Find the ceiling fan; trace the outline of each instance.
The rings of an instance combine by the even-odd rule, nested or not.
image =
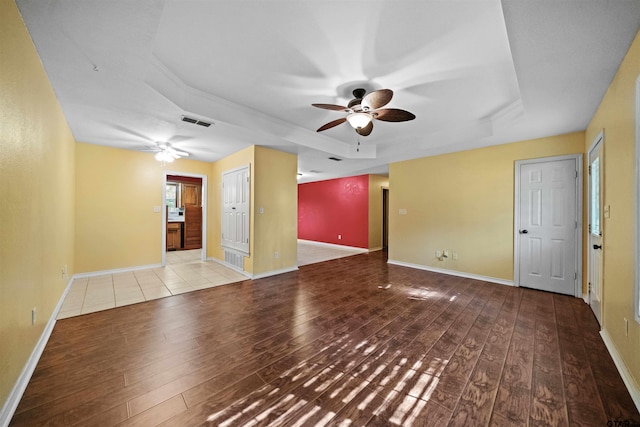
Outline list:
[[[174,135],[170,137],[168,141],[154,141],[154,138],[147,135],[118,124],[111,126],[118,131],[126,134],[130,136],[125,140],[129,140],[133,143],[143,139],[145,145],[141,147],[133,147],[136,151],[156,153],[155,156],[156,160],[165,163],[170,163],[182,157],[188,157],[190,153],[173,148],[172,144],[177,144],[194,138],[192,136]],[[122,138],[117,138],[118,141],[122,141]]]
[[[415,115],[407,111],[393,108],[381,108],[390,102],[393,96],[393,91],[389,89],[384,89],[376,90],[367,94],[365,89],[358,88],[352,91],[354,98],[349,102],[347,107],[331,104],[312,104],[312,106],[319,108],[336,111],[341,111],[347,113],[346,117],[341,118],[327,123],[319,128],[317,132],[326,130],[341,124],[347,122],[352,126],[359,135],[366,136],[370,135],[373,129],[373,119],[391,122],[396,122],[409,121],[415,119]]]
[[[156,152],[155,156],[156,160],[163,162],[170,163],[179,158],[184,157],[188,157],[190,154],[184,151],[177,150],[170,146],[169,142],[156,142],[157,147],[152,148],[146,151]]]

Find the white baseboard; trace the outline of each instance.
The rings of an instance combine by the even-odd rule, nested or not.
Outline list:
[[[43,331],[14,386],[4,404],[0,413],[0,426],[4,427],[8,426],[13,416],[23,394],[26,389],[31,377],[44,350],[56,323],[57,316],[70,289],[74,279],[73,277],[68,283],[50,317]]]
[[[111,274],[115,274],[135,271],[162,267],[162,264],[150,264],[152,265],[147,265],[130,267],[113,269],[74,274],[73,278],[85,278],[98,276]]]
[[[415,264],[389,259],[387,263],[402,266],[439,273],[460,277],[473,279],[488,282],[510,286],[515,286],[513,281],[486,276],[479,275],[457,271]]]
[[[607,331],[603,329],[600,333],[603,340],[622,378],[624,383],[627,388],[636,407],[640,412],[640,388],[632,376],[617,349],[613,341]]]
[[[369,252],[369,249],[357,247],[335,244],[306,240],[302,239],[298,239],[298,242],[302,243],[330,248],[337,249],[343,249],[356,250],[362,252],[362,253]]]
[[[256,274],[249,277],[252,279],[259,279],[272,276],[286,273],[295,271],[299,270],[297,266],[293,266],[295,267],[291,267],[283,269],[275,270],[263,273]]]

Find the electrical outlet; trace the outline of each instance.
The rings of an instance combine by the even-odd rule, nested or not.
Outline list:
[[[342,237],[341,234],[338,234],[338,240],[341,240]]]
[[[442,251],[438,250],[435,253],[436,258],[438,258],[438,259],[442,257]]]
[[[458,258],[458,253],[456,252],[452,252],[452,258],[453,260],[457,260]]]
[[[34,307],[32,308],[31,317],[32,325],[35,325],[36,319],[36,307]]]
[[[448,250],[444,250],[443,252],[443,256],[444,258],[448,258],[449,256],[449,252]]]
[[[279,253],[280,252],[276,251],[274,253],[274,258],[278,259],[279,257]]]

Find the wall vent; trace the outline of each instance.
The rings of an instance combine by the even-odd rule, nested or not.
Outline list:
[[[317,170],[310,170],[309,173],[322,173],[321,171]]]
[[[237,268],[239,271],[243,271],[244,265],[244,256],[236,252],[225,249],[224,252],[225,263]]]
[[[342,161],[342,159],[335,157],[329,157],[328,159],[335,161]]]
[[[212,123],[207,122],[196,119],[191,117],[185,116],[184,115],[180,117],[182,121],[190,123],[199,125],[204,127],[208,127],[211,126]]]

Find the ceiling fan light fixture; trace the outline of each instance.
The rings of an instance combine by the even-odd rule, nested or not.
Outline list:
[[[348,115],[346,118],[349,123],[354,129],[358,129],[366,127],[372,120],[371,114],[363,112],[356,112]]]
[[[161,151],[157,153],[156,152],[155,159],[158,161],[166,163],[170,163],[174,161],[174,156],[173,156],[169,153],[166,151]]]

